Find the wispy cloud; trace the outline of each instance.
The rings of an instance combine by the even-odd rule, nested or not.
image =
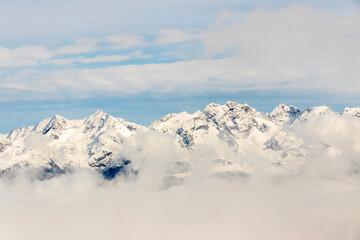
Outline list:
[[[124,34],[120,34],[108,36],[104,38],[104,41],[109,43],[112,44],[112,48],[115,49],[119,50],[120,49],[125,49],[129,48],[138,47],[144,44],[143,37],[135,34],[129,33],[122,33]]]
[[[147,40],[146,36],[129,33],[118,34],[96,39],[78,39],[71,45],[61,46],[53,50],[43,46],[31,46],[12,49],[1,47],[0,66],[33,66],[41,64],[52,64],[60,67],[55,70],[40,69],[29,71],[25,69],[4,76],[0,86],[4,92],[3,97],[10,99],[39,97],[36,91],[43,91],[42,98],[53,97],[73,98],[103,94],[119,95],[148,92],[175,93],[198,93],[211,91],[232,92],[252,89],[263,90],[268,89],[327,92],[336,92],[358,94],[360,87],[358,77],[360,73],[357,64],[360,60],[360,15],[349,14],[340,16],[301,5],[292,5],[278,9],[258,9],[242,14],[231,11],[223,11],[217,20],[206,29],[200,30],[186,30],[167,28],[153,32],[154,40]],[[185,47],[188,41],[196,41],[204,55],[198,55],[196,60],[185,60],[169,63],[157,63],[155,58],[173,54],[181,55],[169,47],[173,42]],[[152,64],[138,65],[125,65],[114,67],[94,66],[87,70],[82,64],[108,63],[123,62],[130,59],[143,59],[151,56],[147,54],[142,54],[141,48],[163,48],[153,55]],[[194,47],[184,48],[184,54],[194,52]],[[77,63],[76,68],[62,67],[60,65],[72,65]],[[130,53],[123,53],[133,48],[139,49]],[[19,94],[22,90],[27,94]],[[75,56],[67,57],[70,53]]]
[[[59,48],[60,49],[56,49],[55,54],[57,55],[76,54],[83,53],[87,53],[92,52],[96,50],[96,44],[97,44],[99,40],[98,39],[90,38],[81,38],[75,40],[75,44],[71,45],[64,46]]]
[[[168,28],[167,29],[163,29],[157,33],[159,34],[155,40],[155,43],[159,44],[163,44],[165,45],[175,43],[179,43],[187,41],[195,40],[197,36],[194,34],[189,33],[180,29]]]
[[[96,50],[96,43],[99,41],[96,39],[77,39],[73,45],[69,45],[63,46],[53,50],[46,46],[40,45],[27,46],[15,48],[11,49],[11,48],[0,47],[0,67],[13,67],[32,66],[36,66],[53,58],[57,56],[72,54],[88,53]],[[61,59],[62,63],[70,62],[70,60]]]
[[[0,67],[8,67],[29,66],[33,66],[38,65],[39,61],[51,58],[54,54],[44,46],[25,46],[23,47],[16,48],[12,49],[3,47],[0,47]]]
[[[77,63],[84,64],[101,63],[120,62],[132,59],[144,59],[149,58],[153,55],[147,54],[143,54],[142,51],[135,51],[128,54],[106,55],[100,55],[93,57],[86,57],[82,56],[67,58],[57,58],[46,61],[44,63],[48,64],[59,65],[71,65]]]
[[[144,59],[152,56],[148,54],[143,54],[141,50],[137,50],[126,54],[107,54],[109,55],[100,54],[95,57],[88,57],[87,55],[91,53],[93,54],[98,52],[101,50],[109,50],[105,48],[101,49],[97,47],[98,39],[93,39],[83,38],[81,39],[76,39],[72,45],[67,45],[52,49],[46,46],[37,45],[14,48],[10,48],[0,47],[0,67],[4,68],[11,67],[19,67],[36,66],[45,64],[62,65],[69,65],[75,63],[79,63],[83,64],[94,63],[119,62],[131,59]],[[137,42],[132,42],[133,39],[127,39],[128,42],[126,46],[128,47],[137,45]],[[68,58],[67,55],[76,55]],[[117,44],[115,48],[119,47]],[[123,47],[125,48],[124,42]]]
[[[310,86],[322,85],[326,88],[325,84],[330,85],[338,85],[345,84],[340,89],[345,90],[349,86],[358,84],[359,69],[355,64],[360,61],[360,15],[356,14],[338,17],[328,13],[301,5],[292,5],[292,6],[275,10],[258,9],[245,15],[241,21],[226,23],[204,32],[202,38],[206,53],[210,56],[223,55],[237,56],[248,65],[259,68],[256,72],[277,72],[277,77],[273,75],[274,78],[281,78],[286,76],[290,79],[299,79],[295,82],[300,84],[304,76],[311,81]]]

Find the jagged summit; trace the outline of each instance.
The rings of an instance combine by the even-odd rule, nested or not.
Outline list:
[[[303,110],[302,114],[299,116],[299,120],[304,121],[309,120],[307,119],[317,117],[326,113],[333,112],[329,107],[325,106],[318,106],[314,107],[308,108],[304,110]]]
[[[247,103],[241,104],[240,104],[236,102],[230,101],[226,101],[225,106],[227,106],[231,112],[233,110],[236,108],[239,108],[247,110],[253,109],[255,108],[250,107]]]
[[[61,131],[66,129],[69,124],[69,120],[61,116],[57,115],[55,115],[48,123],[42,131],[43,134],[46,134],[50,132],[51,131]]]
[[[205,107],[204,112],[212,113],[228,111],[241,111],[247,113],[251,112],[255,112],[256,110],[248,105],[247,103],[243,104],[240,104],[232,101],[228,101],[223,105],[218,104],[214,103],[211,103]]]
[[[110,115],[106,113],[101,110],[97,110],[97,111],[84,119],[84,124],[88,125],[91,128],[99,127],[102,125],[104,125],[104,121],[105,122],[110,118],[112,118],[111,115]]]
[[[345,108],[343,112],[343,114],[348,115],[350,115],[356,117],[360,117],[360,107],[356,107],[354,108]]]
[[[90,118],[96,119],[100,118],[103,118],[108,116],[111,115],[99,109],[97,110],[92,114],[89,116],[87,117]]]
[[[302,113],[302,111],[295,107],[291,105],[289,106],[284,104],[280,104],[270,113],[270,117],[276,121],[287,123],[291,123],[295,121]]]
[[[206,106],[202,112],[199,111],[192,114],[189,114],[185,112],[178,114],[170,114],[155,122],[149,127],[152,129],[170,133],[175,136],[184,147],[190,147],[198,143],[206,142],[209,136],[215,136],[233,146],[237,145],[237,139],[240,137],[247,137],[254,132],[268,132],[274,124],[267,119],[267,114],[264,114],[251,107],[247,104],[241,104],[229,101],[223,105],[212,103]]]

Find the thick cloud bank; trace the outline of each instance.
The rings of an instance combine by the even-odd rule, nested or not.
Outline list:
[[[30,183],[20,181],[10,187],[2,185],[0,205],[1,214],[0,218],[2,239],[106,239],[110,238],[131,239],[285,239],[312,239],[320,240],[343,239],[354,240],[359,238],[359,177],[345,177],[340,180],[324,179],[317,177],[284,178],[277,182],[260,174],[246,181],[226,181],[213,178],[194,178],[180,186],[161,191],[149,187],[146,183],[128,182],[119,179],[115,182],[107,183],[94,173],[81,171],[70,175],[66,175],[46,181]]]
[[[120,175],[109,181],[99,173],[90,169],[82,168],[43,181],[35,180],[20,170],[14,178],[2,178],[0,185],[0,239],[136,239],[221,239],[332,240],[355,240],[360,238],[360,177],[359,170],[360,136],[360,122],[358,118],[329,112],[318,117],[296,122],[290,126],[284,126],[283,130],[262,144],[259,136],[251,136],[237,140],[237,146],[209,137],[191,150],[181,149],[169,134],[151,130],[137,133],[123,142],[121,155],[132,161],[132,167],[138,171],[137,175]],[[189,165],[173,166],[186,161]],[[36,147],[39,141],[34,141],[32,147]],[[192,171],[180,171],[185,167]]]

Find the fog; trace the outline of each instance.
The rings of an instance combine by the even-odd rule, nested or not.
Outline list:
[[[280,153],[263,150],[256,141],[249,139],[240,141],[237,150],[214,138],[190,151],[179,150],[170,135],[152,131],[138,134],[124,143],[121,150],[124,157],[131,159],[134,167],[139,170],[139,174],[133,177],[120,175],[111,181],[105,180],[101,174],[88,169],[78,169],[73,172],[42,181],[30,179],[24,172],[18,171],[16,178],[0,180],[0,239],[7,239],[160,239],[243,239],[260,240],[265,239],[288,240],[353,240],[360,239],[360,185],[359,162],[360,143],[358,119],[329,113],[316,119],[298,123],[288,129],[288,133],[294,135],[300,142],[309,144],[310,153],[301,159],[301,164],[296,167],[285,167],[280,170],[269,164],[278,160]],[[227,177],[212,174],[213,167],[208,161],[219,157],[243,163],[248,170],[249,176]],[[168,176],[168,162],[187,161],[191,163],[191,171],[180,184],[164,187],[164,181]],[[321,143],[325,143],[332,146],[319,151],[316,146]],[[294,158],[288,158],[289,163],[298,161]]]

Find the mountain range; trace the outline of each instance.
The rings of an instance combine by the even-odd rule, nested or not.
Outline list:
[[[258,111],[248,105],[229,101],[222,105],[211,103],[204,110],[190,114],[186,112],[169,114],[146,127],[114,117],[100,110],[81,120],[69,120],[59,115],[43,120],[35,126],[28,126],[0,135],[0,175],[11,179],[20,171],[33,178],[43,180],[84,168],[101,173],[104,178],[110,180],[119,175],[127,177],[135,176],[141,173],[141,163],[154,161],[153,155],[156,159],[165,158],[168,185],[174,185],[188,176],[200,163],[209,166],[211,174],[230,179],[236,177],[245,178],[251,175],[254,169],[255,159],[262,159],[266,167],[275,171],[299,170],[308,160],[307,156],[314,155],[330,157],[340,155],[348,160],[351,167],[348,174],[359,172],[359,162],[351,157],[346,158],[347,147],[328,136],[333,136],[330,127],[336,135],[338,126],[343,126],[340,132],[352,127],[352,136],[359,135],[360,108],[347,108],[341,113],[336,113],[326,106],[308,108],[303,110],[282,104],[275,108],[270,114]],[[314,134],[314,138],[309,140],[308,136]],[[349,151],[360,151],[355,149]]]

